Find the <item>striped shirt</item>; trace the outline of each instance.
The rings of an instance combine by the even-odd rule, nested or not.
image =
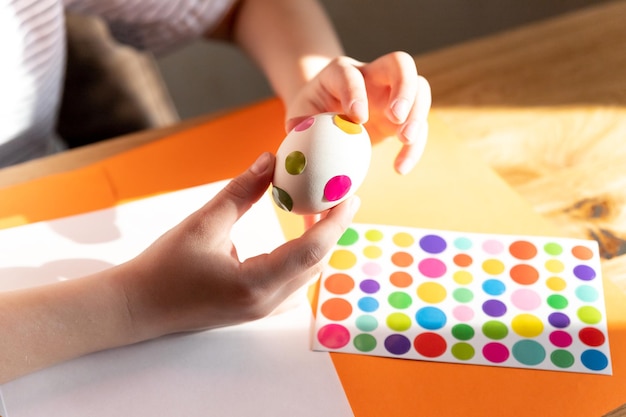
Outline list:
[[[1,0],[0,5],[0,36],[4,61],[0,65],[0,167],[6,166],[52,153],[57,149],[54,130],[61,94],[65,61],[65,34],[64,13],[65,9],[73,12],[100,16],[107,22],[114,37],[123,42],[141,49],[148,49],[158,53],[168,50],[197,37],[214,26],[235,0]]]

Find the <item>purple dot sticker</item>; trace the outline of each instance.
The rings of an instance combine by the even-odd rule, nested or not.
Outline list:
[[[501,317],[506,313],[507,309],[506,305],[502,302],[498,300],[492,300],[488,300],[483,303],[482,308],[485,314],[491,317]]]
[[[553,327],[558,328],[567,328],[570,324],[571,320],[570,319],[566,314],[559,312],[553,312],[555,313],[551,313],[548,317],[548,321]]]
[[[360,286],[361,291],[368,294],[373,294],[379,291],[380,289],[380,284],[375,280],[370,279],[366,279],[361,282],[359,288]]]
[[[308,129],[313,125],[315,121],[315,117],[309,117],[298,124],[294,129],[294,131],[299,132],[304,131]]]
[[[573,272],[575,276],[581,280],[585,281],[589,281],[593,280],[596,276],[596,273],[594,269],[586,265],[579,265],[575,267],[574,266]]]
[[[384,344],[386,350],[390,353],[396,355],[402,355],[408,352],[411,348],[411,341],[407,337],[400,334],[392,334],[385,339]]]
[[[324,326],[320,328],[317,334],[318,339],[321,344],[327,348],[332,349],[337,349],[341,348],[345,346],[349,343],[350,339],[350,333],[347,328],[341,325],[332,323]]]
[[[446,267],[445,263],[438,259],[434,258],[424,258],[418,265],[418,270],[425,276],[431,278],[438,278],[442,276],[446,273]]]
[[[420,247],[426,252],[432,254],[438,254],[442,252],[446,249],[447,245],[445,240],[441,237],[437,235],[426,235],[421,238],[419,242]]]
[[[504,345],[496,342],[492,342],[487,344],[483,347],[482,351],[484,358],[493,363],[502,363],[506,361],[509,357],[509,352],[508,348]]]
[[[345,175],[339,175],[330,179],[326,184],[324,190],[324,196],[329,202],[337,201],[344,197],[349,191],[351,187],[352,183],[351,179]]]

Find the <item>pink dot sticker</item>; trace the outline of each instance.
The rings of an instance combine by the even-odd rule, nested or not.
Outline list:
[[[350,339],[350,333],[347,328],[341,325],[332,323],[324,326],[319,329],[317,336],[320,343],[324,346],[330,349],[338,349],[343,347],[349,343]]]
[[[418,269],[424,276],[431,278],[438,278],[442,276],[446,273],[446,266],[441,260],[434,258],[426,258],[419,262]]]
[[[491,342],[484,346],[482,351],[484,358],[493,363],[503,363],[508,359],[510,354],[508,348],[504,345],[500,343],[495,342]]]
[[[471,307],[463,305],[460,305],[455,307],[452,312],[453,317],[462,322],[467,322],[471,321],[474,317],[474,311]]]
[[[514,306],[515,306],[521,310],[527,311],[531,311],[536,309],[540,307],[541,303],[541,298],[537,292],[530,289],[517,289],[511,296],[511,300]]]
[[[300,132],[306,130],[311,127],[314,123],[315,122],[315,118],[313,117],[309,117],[298,124],[294,129],[296,132]]]
[[[344,197],[349,191],[351,187],[352,183],[351,179],[347,176],[343,175],[339,175],[330,179],[326,184],[324,190],[324,197],[329,201],[337,201]]]

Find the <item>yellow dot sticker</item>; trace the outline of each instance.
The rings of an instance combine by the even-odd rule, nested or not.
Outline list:
[[[461,271],[457,271],[453,274],[453,278],[455,282],[461,285],[465,285],[470,284],[473,280],[473,276],[470,272],[463,270],[459,270]]]
[[[402,232],[395,234],[392,239],[395,244],[400,247],[407,247],[411,246],[414,242],[415,241],[412,235],[408,233]]]
[[[362,126],[351,121],[347,119],[347,117],[343,115],[335,115],[333,118],[333,123],[343,131],[349,134],[358,134],[362,132]]]
[[[563,279],[559,277],[554,276],[547,279],[546,282],[547,287],[553,291],[561,291],[565,289],[567,285],[566,281]]]
[[[371,245],[364,248],[363,251],[364,256],[370,259],[375,259],[379,258],[382,254],[382,250],[380,247]]]
[[[494,259],[489,259],[485,261],[484,261],[482,265],[483,270],[487,273],[491,275],[498,275],[504,272],[505,268],[504,264],[500,260]]]
[[[514,332],[523,337],[528,337],[530,338],[539,336],[543,332],[544,326],[542,321],[537,317],[531,314],[519,314],[512,319],[511,326]]]
[[[386,322],[387,326],[391,329],[397,331],[404,331],[409,329],[412,325],[411,318],[405,314],[396,312],[388,315]]]
[[[364,235],[366,239],[372,242],[377,242],[383,239],[383,233],[380,231],[375,229],[371,229],[367,231],[366,231]]]
[[[546,269],[550,272],[555,273],[559,273],[563,271],[565,267],[564,268],[564,264],[560,261],[555,259],[550,259],[552,260],[548,260],[545,264]]]
[[[352,252],[348,250],[341,249],[335,251],[331,256],[329,261],[329,265],[335,269],[344,270],[352,268],[357,263],[357,259],[356,255]]]
[[[446,289],[441,285],[437,283],[433,282],[427,282],[420,285],[417,289],[417,294],[419,298],[425,302],[429,303],[434,304],[441,302],[446,298],[447,294]]]

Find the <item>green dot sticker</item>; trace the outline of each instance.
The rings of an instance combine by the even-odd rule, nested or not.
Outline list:
[[[412,297],[408,294],[404,292],[398,291],[390,294],[388,298],[388,301],[391,306],[397,309],[405,309],[409,307],[412,303]]]
[[[369,334],[359,334],[354,338],[353,343],[356,349],[362,352],[369,352],[375,349],[377,344],[375,337]]]
[[[495,340],[499,340],[505,338],[508,334],[509,331],[507,326],[503,323],[499,321],[495,320],[491,320],[484,323],[482,327],[482,331],[485,336],[491,339]]]
[[[454,337],[460,340],[466,341],[472,339],[475,334],[474,328],[469,325],[461,323],[456,325],[452,327],[451,332]]]
[[[299,175],[305,170],[306,166],[306,157],[302,152],[298,151],[293,151],[286,157],[285,162],[285,168],[288,173],[292,175]]]
[[[358,232],[354,229],[352,228],[348,228],[343,234],[337,243],[338,245],[343,246],[350,246],[354,244],[358,241],[359,237],[359,236]]]
[[[475,356],[475,351],[472,345],[467,343],[461,342],[453,345],[451,349],[451,352],[454,357],[459,360],[466,361],[471,359]]]

